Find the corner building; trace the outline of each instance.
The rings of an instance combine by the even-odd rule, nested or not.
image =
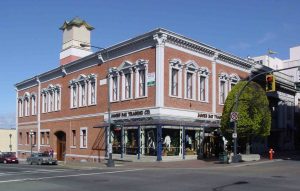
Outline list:
[[[192,158],[200,154],[207,157],[216,156],[222,144],[218,136],[223,106],[229,91],[239,80],[248,78],[252,64],[248,61],[208,45],[196,41],[161,28],[149,32],[109,47],[92,52],[90,47],[81,44],[90,44],[90,33],[94,28],[79,18],[75,18],[60,28],[63,32],[63,44],[60,56],[60,65],[54,69],[25,80],[16,84],[17,94],[18,154],[20,158],[26,158],[30,153],[32,144],[33,152],[54,150],[54,154],[57,159],[71,161],[77,160],[98,161],[107,157],[109,148],[109,124],[110,124],[113,158],[128,158],[161,160],[173,158]]]

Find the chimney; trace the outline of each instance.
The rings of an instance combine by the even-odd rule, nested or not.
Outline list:
[[[62,50],[60,53],[60,65],[64,65],[79,59],[88,55],[92,53],[91,48],[89,47],[81,47],[80,45],[81,43],[90,45],[90,38],[91,32],[94,28],[86,22],[83,20],[77,17],[73,18],[70,22],[66,21],[64,23],[60,28],[63,32],[63,39]]]

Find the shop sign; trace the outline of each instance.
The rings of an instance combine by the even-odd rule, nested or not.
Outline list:
[[[150,110],[135,110],[137,111],[133,111],[123,112],[111,114],[111,118],[123,118],[130,117],[139,116],[143,116],[150,115]]]
[[[147,85],[148,87],[153,86],[155,86],[155,73],[154,72],[152,73],[148,73],[147,78]]]
[[[198,113],[198,116],[196,117],[203,119],[221,119],[222,116],[217,114],[205,113]]]

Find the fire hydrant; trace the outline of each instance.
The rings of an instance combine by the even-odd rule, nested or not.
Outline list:
[[[272,160],[273,160],[273,154],[275,153],[273,149],[271,148],[269,151],[269,159]]]

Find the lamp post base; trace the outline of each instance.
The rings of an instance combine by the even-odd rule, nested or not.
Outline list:
[[[109,156],[109,158],[107,162],[107,167],[115,167],[114,160],[112,158],[112,153],[110,153]]]
[[[239,163],[240,161],[240,156],[238,155],[234,155],[232,158],[232,163]]]

